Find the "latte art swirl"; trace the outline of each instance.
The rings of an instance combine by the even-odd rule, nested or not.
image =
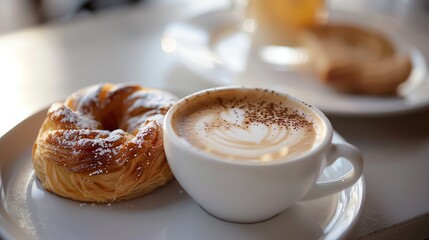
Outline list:
[[[206,151],[224,155],[226,152],[230,158],[245,159],[259,159],[263,161],[269,161],[274,158],[278,158],[288,155],[291,149],[298,148],[304,144],[309,130],[308,128],[289,129],[276,123],[268,125],[264,123],[245,123],[245,114],[243,110],[234,108],[222,111],[218,113],[209,113],[203,117],[195,120],[195,137],[204,143]]]
[[[296,157],[306,152],[313,147],[317,137],[314,125],[301,110],[293,106],[277,101],[275,97],[270,101],[254,98],[217,98],[212,101],[202,103],[200,107],[190,109],[178,118],[176,128],[179,136],[184,138],[193,145],[208,153],[236,160],[267,161]]]

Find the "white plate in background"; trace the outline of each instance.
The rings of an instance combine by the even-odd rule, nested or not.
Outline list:
[[[413,65],[412,74],[399,88],[399,96],[375,96],[355,95],[340,93],[321,83],[310,73],[303,71],[289,71],[281,65],[282,58],[277,59],[279,64],[268,64],[261,60],[261,54],[255,52],[251,45],[250,35],[238,30],[240,25],[235,17],[227,10],[217,10],[190,17],[173,23],[166,28],[161,43],[164,51],[177,55],[182,63],[208,81],[220,85],[240,85],[269,88],[288,93],[315,105],[327,114],[348,115],[380,115],[397,114],[429,107],[429,77],[427,71],[426,58],[420,49],[427,46],[418,46],[413,45],[417,38],[422,37],[418,32],[413,32],[412,27],[403,27],[392,18],[336,11],[330,12],[329,23],[347,23],[379,31],[390,38],[398,50],[409,55]]]

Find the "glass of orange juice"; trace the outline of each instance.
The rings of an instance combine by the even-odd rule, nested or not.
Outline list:
[[[252,45],[251,50],[262,61],[270,64],[278,69],[290,71],[306,69],[309,65],[309,56],[306,48],[301,46],[300,32],[304,29],[323,22],[326,20],[325,0],[249,0],[241,7],[242,30],[251,33],[251,41]],[[245,1],[247,0],[235,0],[238,1]]]
[[[293,33],[299,30],[321,22],[325,16],[325,0],[248,0],[247,8],[245,12],[245,17],[244,24],[252,23],[254,27],[251,31],[252,31],[263,40],[275,44],[288,45],[293,44],[294,40]]]

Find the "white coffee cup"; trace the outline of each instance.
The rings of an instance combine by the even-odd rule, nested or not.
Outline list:
[[[318,118],[323,130],[319,143],[312,149],[300,156],[290,159],[267,162],[243,161],[236,161],[217,155],[212,154],[194,146],[175,131],[175,114],[183,109],[196,98],[203,98],[207,94],[217,93],[221,91],[238,91],[243,92],[262,91],[258,89],[237,87],[220,87],[206,90],[192,94],[180,100],[170,108],[164,119],[163,129],[165,150],[168,162],[175,177],[188,194],[204,209],[210,214],[220,219],[232,222],[249,223],[258,222],[271,218],[299,201],[318,198],[333,194],[351,186],[360,178],[363,168],[363,158],[359,151],[352,145],[345,143],[336,144],[332,143],[333,129],[330,122],[320,110],[286,94],[275,93],[286,101],[291,101]],[[341,177],[323,183],[317,182],[320,175],[325,168],[339,159],[339,157],[345,157],[352,165],[354,170]]]

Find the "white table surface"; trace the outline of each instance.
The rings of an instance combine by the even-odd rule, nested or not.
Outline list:
[[[162,88],[180,96],[212,86],[202,79],[185,68],[170,55],[163,53],[160,46],[160,38],[166,24],[175,19],[228,4],[228,1],[220,1],[158,0],[133,8],[128,7],[105,12],[89,18],[80,19],[71,23],[57,23],[33,28],[6,35],[0,36],[0,107],[2,111],[0,119],[0,136],[26,117],[49,105],[54,101],[61,100],[79,88],[102,82],[136,82],[148,87]],[[413,238],[422,239],[429,236],[429,188],[427,184],[429,180],[429,110],[423,110],[419,112],[398,116],[367,118],[329,116],[335,129],[347,140],[361,149],[365,157],[364,175],[367,187],[366,208],[353,236],[371,239],[383,238],[394,239]],[[393,16],[405,24],[410,24],[423,33],[425,37],[422,41],[429,41],[429,3],[424,1],[387,0],[369,1],[335,0],[330,2],[330,7],[352,11],[365,11]]]

